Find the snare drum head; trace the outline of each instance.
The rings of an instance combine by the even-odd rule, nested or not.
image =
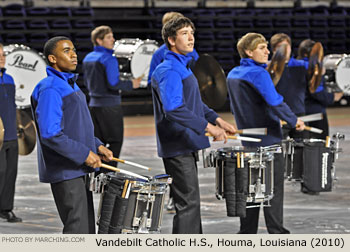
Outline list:
[[[350,95],[350,56],[349,56],[342,58],[339,63],[337,68],[335,78],[336,76],[336,82],[339,88],[343,91],[345,95]]]
[[[25,108],[30,106],[30,97],[35,86],[38,82],[47,76],[46,72],[46,68],[47,64],[43,57],[37,52],[25,46],[10,45],[4,47],[4,51],[6,55],[6,65],[5,63],[6,72],[12,76],[14,80],[16,87],[16,104],[18,108]]]
[[[224,154],[224,153],[228,154],[230,153],[245,152],[243,153],[253,152],[253,153],[257,152],[257,148],[255,147],[238,146],[233,146],[231,147],[226,147],[218,149],[217,152],[220,153]]]

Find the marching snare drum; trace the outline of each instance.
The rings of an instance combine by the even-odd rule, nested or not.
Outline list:
[[[116,40],[114,47],[114,54],[118,59],[120,69],[120,73],[122,77],[129,79],[136,78],[143,77],[139,87],[147,87],[148,75],[150,67],[151,60],[154,53],[158,48],[157,43],[155,40],[126,39]]]
[[[280,152],[280,146],[254,148],[250,147],[235,146],[233,147],[219,149],[210,153],[211,164],[216,170],[216,195],[218,199],[225,198],[228,216],[236,216],[245,217],[246,213],[246,208],[249,207],[246,203],[262,203],[271,200],[273,197],[273,185],[274,159],[273,152]]]
[[[102,190],[98,220],[99,229],[98,233],[102,234],[113,233],[160,233],[163,211],[165,192],[168,184],[171,183],[169,175],[158,175],[149,181],[141,180],[134,177],[118,174],[114,175],[109,175],[101,174],[95,178],[100,182],[95,183],[102,185]]]
[[[38,82],[47,76],[46,71],[46,67],[47,65],[43,55],[28,47],[23,45],[12,44],[4,47],[4,51],[6,56],[6,61],[5,68],[7,69],[7,73],[13,77],[16,87],[16,104],[19,109],[25,109],[30,107],[30,97],[35,86]]]
[[[325,77],[326,85],[332,92],[344,92],[345,95],[350,95],[350,78],[349,80],[350,72],[350,55],[342,54],[331,54],[325,56],[323,60],[323,66],[325,67],[326,71]]]

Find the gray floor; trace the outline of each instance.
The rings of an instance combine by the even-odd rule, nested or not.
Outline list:
[[[300,184],[285,181],[285,207],[284,215],[285,226],[293,233],[324,234],[333,233],[350,233],[350,175],[349,171],[350,155],[350,127],[333,127],[331,132],[339,132],[346,135],[346,140],[340,143],[343,151],[336,163],[338,180],[333,191],[322,193],[316,197],[300,193]],[[20,157],[15,202],[15,213],[23,219],[23,223],[11,224],[4,221],[0,222],[0,233],[5,234],[41,234],[60,233],[62,228],[50,190],[49,185],[38,182],[36,158],[36,151],[29,155]],[[224,234],[237,233],[239,225],[239,219],[235,217],[226,217],[225,202],[217,200],[215,196],[214,179],[214,168],[203,168],[202,162],[199,162],[199,174],[201,194],[201,205],[204,233]],[[129,137],[125,139],[121,158],[148,166],[153,168],[149,175],[164,174],[162,162],[157,156],[155,138],[156,137]],[[173,214],[164,212],[162,227],[162,233],[171,233]],[[120,164],[119,168],[146,175],[145,171]],[[262,215],[260,221],[259,233],[267,233]],[[217,149],[223,145],[213,142],[212,149]],[[99,195],[95,195],[95,203],[96,209],[99,201]],[[232,141],[225,145],[239,145],[238,141]]]

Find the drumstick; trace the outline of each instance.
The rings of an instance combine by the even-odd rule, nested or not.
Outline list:
[[[261,139],[257,138],[247,137],[238,136],[234,136],[228,135],[227,138],[229,139],[240,140],[252,142],[261,142]],[[205,136],[212,137],[214,136],[209,133],[206,133]]]
[[[102,163],[101,167],[104,168],[117,172],[118,172],[128,175],[142,179],[147,181],[150,180],[146,177],[139,175],[135,173],[120,169],[109,165],[103,164]]]
[[[248,134],[255,135],[267,135],[267,128],[250,128],[246,129],[240,129],[235,132],[238,134],[243,134],[250,135]]]
[[[323,130],[316,128],[308,126],[305,125],[304,131],[305,130],[316,133],[321,134],[322,134]],[[286,125],[287,123],[288,122],[282,121],[282,125]]]
[[[136,167],[150,171],[152,169],[150,168],[145,166],[129,161],[124,160],[114,157],[113,156],[112,160],[118,162],[126,164],[132,166]]]
[[[301,120],[305,122],[309,122],[321,120],[323,119],[323,114],[321,113],[314,113],[316,114],[312,114],[304,116],[299,117],[297,117]]]

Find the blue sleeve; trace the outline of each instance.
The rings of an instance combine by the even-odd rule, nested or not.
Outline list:
[[[151,60],[149,73],[148,76],[148,85],[152,84],[151,83],[151,78],[154,71],[159,64],[164,60],[164,55],[163,57],[160,53],[159,54],[157,50],[153,55]]]
[[[56,91],[52,89],[47,89],[42,91],[40,95],[38,100],[38,104],[35,111],[41,137],[42,143],[58,153],[63,156],[73,161],[78,165],[80,165],[84,163],[89,154],[90,150],[88,147],[81,143],[71,139],[63,133],[63,128],[61,128],[61,121],[63,120],[62,101],[60,94]]]
[[[276,106],[282,103],[283,101],[283,97],[277,92],[275,87],[269,74],[267,71],[260,71],[255,77],[253,81],[253,85],[259,92],[267,103],[271,106]]]
[[[310,93],[311,97],[316,100],[321,104],[326,107],[334,103],[334,94],[332,93],[327,92],[326,88],[325,90],[322,83],[318,88],[317,88],[315,93]]]
[[[203,118],[198,116],[186,107],[183,101],[183,86],[181,76],[177,73],[173,71],[169,71],[165,77],[161,81],[160,79],[159,88],[160,98],[162,102],[166,117],[170,120],[176,122],[185,127],[193,130],[198,134],[203,134],[208,123],[208,121]]]
[[[213,110],[209,108],[206,104],[202,103],[203,105],[203,109],[205,117],[211,124],[216,125],[216,119],[219,117],[217,113]]]
[[[276,90],[269,73],[266,71],[262,71],[261,74],[258,74],[253,81],[254,85],[267,103],[272,109],[277,116],[281,119],[287,122],[290,126],[295,127],[297,120],[296,116],[291,110],[288,105],[283,102],[283,98]]]
[[[98,150],[98,147],[102,145],[104,145],[100,140],[99,138],[95,137],[95,142],[96,150]]]
[[[108,88],[112,90],[124,90],[128,91],[132,90],[132,81],[126,80],[128,81],[124,81],[120,80],[119,67],[119,65],[116,57],[112,56],[107,59],[106,59],[103,64],[104,64],[106,71],[108,83]]]

